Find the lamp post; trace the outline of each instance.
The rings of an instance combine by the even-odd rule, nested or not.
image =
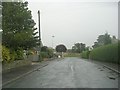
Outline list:
[[[52,47],[54,50],[53,41],[53,40],[55,36],[53,34],[52,39]]]

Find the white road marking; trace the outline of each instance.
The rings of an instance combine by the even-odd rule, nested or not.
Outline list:
[[[73,73],[74,69],[73,71],[73,66],[71,64],[71,70]]]

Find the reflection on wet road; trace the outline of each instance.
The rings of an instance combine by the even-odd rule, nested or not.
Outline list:
[[[100,65],[92,63],[82,59],[76,58],[66,58],[62,59],[56,60],[50,62],[47,66],[42,68],[39,70],[37,70],[30,74],[7,85],[5,87],[11,88],[15,87],[13,88],[118,88],[118,76],[115,72],[111,71],[108,69]]]

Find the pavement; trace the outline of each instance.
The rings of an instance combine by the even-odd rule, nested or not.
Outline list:
[[[48,63],[43,65],[42,68],[38,68],[36,65],[37,70],[36,68],[33,72],[26,75],[25,76],[15,80],[12,82],[7,84],[2,88],[118,88],[118,79],[119,77],[117,73],[107,68],[100,64],[86,60],[78,58],[74,58],[70,57],[72,58],[57,59],[49,62],[49,65]],[[25,69],[22,69],[19,71],[23,70]],[[5,78],[4,76],[3,79]],[[10,76],[12,76],[11,74]],[[39,67],[39,64],[38,65]]]
[[[105,67],[110,69],[115,72],[120,74],[120,65],[118,64],[111,63],[105,62],[101,62],[96,60],[84,59],[85,60],[90,61],[90,62],[102,65]]]
[[[43,61],[41,62],[32,62],[31,65],[24,66],[16,68],[11,69],[5,72],[2,72],[2,85],[5,85],[10,83],[20,78],[25,76],[26,75],[31,73],[37,69],[41,68],[47,65],[49,65],[47,64],[51,61]]]

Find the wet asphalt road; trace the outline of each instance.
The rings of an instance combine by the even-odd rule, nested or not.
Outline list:
[[[46,66],[38,70],[37,70],[30,74],[11,83],[3,87],[4,88],[118,88],[118,75],[115,73],[104,67],[97,64],[92,63],[87,61],[83,59],[75,58],[63,58],[65,59],[60,59],[52,61]]]

